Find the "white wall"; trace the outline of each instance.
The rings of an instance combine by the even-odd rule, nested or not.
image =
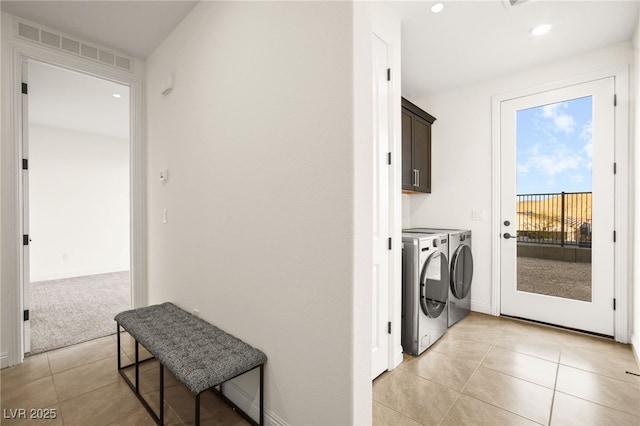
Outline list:
[[[32,282],[53,279],[129,270],[129,140],[37,125],[29,125],[30,207],[30,273]]]
[[[354,371],[355,359],[370,348],[354,348],[354,323],[362,320],[354,316],[354,275],[360,271],[354,258],[353,4],[337,2],[315,3],[284,3],[201,2],[147,60],[148,226],[149,302],[171,301],[188,310],[198,308],[203,318],[266,352],[265,399],[268,423],[311,424],[351,424],[363,414],[354,410],[354,389],[362,385]],[[257,398],[256,375],[240,383],[250,398]],[[169,73],[175,74],[175,89],[165,98],[159,92]],[[163,185],[157,177],[159,169],[170,169],[170,181]],[[161,224],[163,208],[167,208],[168,224]]]
[[[623,43],[515,74],[433,95],[423,99],[410,99],[438,119],[432,129],[432,194],[403,196],[403,208],[410,211],[408,226],[439,226],[471,229],[473,233],[474,277],[472,296],[472,309],[490,314],[492,299],[491,252],[492,164],[491,101],[493,96],[569,78],[617,65],[631,63],[632,53],[631,43]],[[485,211],[484,221],[471,220],[473,209]]]

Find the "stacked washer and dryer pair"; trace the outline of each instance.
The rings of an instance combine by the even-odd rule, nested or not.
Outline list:
[[[471,250],[471,231],[454,229],[420,228],[403,229],[403,257],[402,344],[405,352],[412,355],[420,354],[444,335],[448,328],[468,314],[470,310],[471,283],[473,274],[473,260]]]

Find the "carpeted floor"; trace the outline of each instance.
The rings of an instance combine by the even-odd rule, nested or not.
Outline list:
[[[111,273],[31,283],[31,307],[30,312],[31,334],[31,355],[114,334],[116,329],[114,316],[119,312],[130,308],[130,280],[129,271]]]

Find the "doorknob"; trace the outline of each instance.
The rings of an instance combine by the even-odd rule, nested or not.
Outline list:
[[[515,239],[518,237],[516,236],[512,236],[510,233],[506,232],[508,233],[504,233],[503,236],[506,239],[511,239],[511,238]]]

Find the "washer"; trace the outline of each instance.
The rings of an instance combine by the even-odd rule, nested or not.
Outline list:
[[[450,327],[463,318],[470,312],[471,292],[471,286],[473,275],[473,258],[471,248],[471,230],[431,228],[413,228],[402,231],[406,232],[432,234],[447,233],[449,245],[450,277],[449,299],[448,312],[448,326]]]
[[[402,343],[404,352],[416,356],[420,354],[445,334],[448,327],[448,311],[449,263],[447,258],[448,250],[448,234],[427,234],[403,233],[403,292],[402,315]]]

